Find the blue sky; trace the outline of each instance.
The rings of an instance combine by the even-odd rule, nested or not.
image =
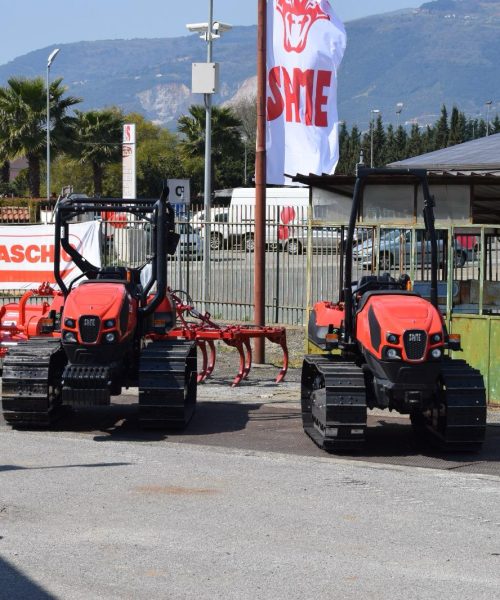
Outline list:
[[[0,14],[8,19],[3,24],[0,40],[0,65],[33,50],[65,43],[86,40],[173,37],[187,34],[184,24],[208,20],[209,0],[0,0]],[[330,0],[343,22],[369,15],[405,8],[418,6],[425,1],[398,0]],[[256,23],[257,0],[213,0],[215,19],[235,25],[250,25]]]

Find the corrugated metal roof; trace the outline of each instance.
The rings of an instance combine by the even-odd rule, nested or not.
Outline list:
[[[387,167],[401,168],[401,167],[424,168],[430,171],[451,174],[457,171],[464,175],[479,174],[487,174],[500,177],[500,134],[494,134],[489,136],[460,144],[404,160],[391,163]]]

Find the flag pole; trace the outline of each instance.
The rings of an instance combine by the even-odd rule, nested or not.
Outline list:
[[[267,0],[258,0],[257,79],[257,130],[255,176],[256,198],[255,214],[254,294],[254,312],[255,324],[261,326],[265,325],[265,230],[266,194],[266,80],[267,76],[266,61],[267,13]],[[261,364],[265,362],[265,338],[256,338],[254,350],[255,362]]]

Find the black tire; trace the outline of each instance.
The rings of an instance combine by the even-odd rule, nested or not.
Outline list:
[[[289,254],[294,255],[298,255],[302,254],[303,250],[301,242],[297,240],[291,240],[287,241],[286,249],[288,253]]]
[[[224,245],[224,241],[222,235],[216,233],[212,233],[210,237],[210,249],[215,251],[218,250],[222,250]]]
[[[254,252],[255,248],[255,242],[253,234],[247,234],[244,239],[243,242],[243,249],[247,252]]]
[[[390,253],[385,252],[380,254],[379,259],[379,271],[390,271],[394,264],[394,259],[391,253]]]

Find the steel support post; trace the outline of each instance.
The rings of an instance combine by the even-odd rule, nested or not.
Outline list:
[[[256,176],[255,239],[255,250],[254,259],[255,263],[254,276],[254,316],[256,325],[265,325],[265,235],[266,191],[266,57],[267,4],[266,0],[258,0],[258,41],[257,74],[258,79],[257,88],[257,129],[256,162],[255,170]],[[255,342],[255,363],[263,363],[265,359],[265,338],[257,338]]]

